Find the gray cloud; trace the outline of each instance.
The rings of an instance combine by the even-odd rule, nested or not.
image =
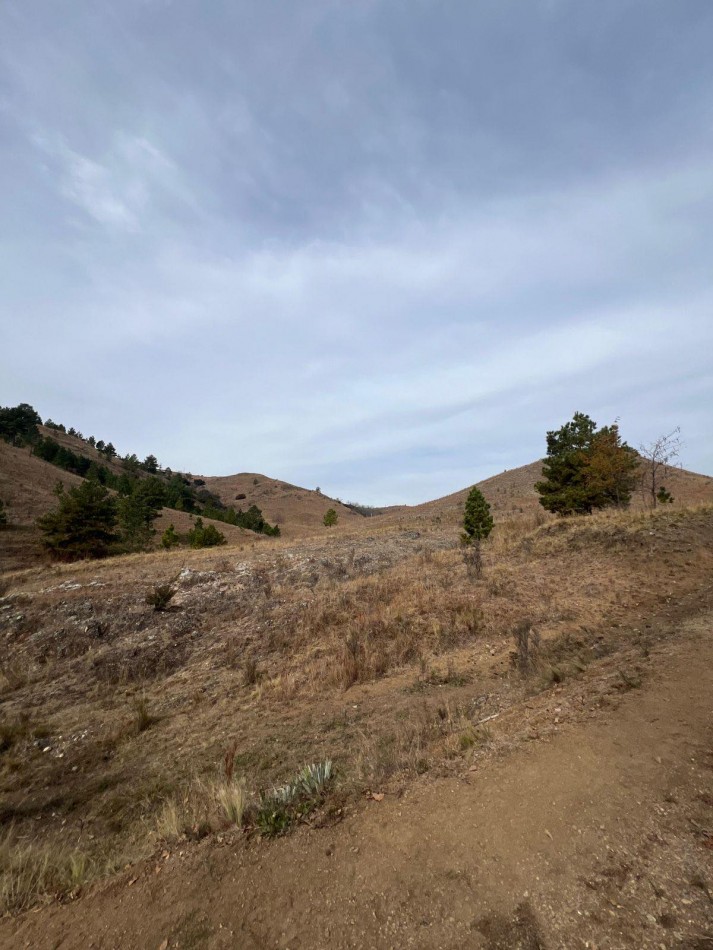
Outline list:
[[[542,454],[545,432],[580,408],[606,423],[619,415],[626,438],[637,444],[680,422],[688,466],[710,471],[711,343],[710,243],[713,220],[711,6],[703,2],[604,2],[588,10],[573,2],[458,3],[313,0],[305,3],[78,2],[62,10],[48,0],[31,5],[11,1],[0,13],[0,173],[3,183],[0,401],[31,401],[44,413],[114,441],[122,451],[155,452],[172,467],[216,473],[256,470],[374,503],[423,500]]]

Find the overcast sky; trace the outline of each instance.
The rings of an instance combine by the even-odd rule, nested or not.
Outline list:
[[[634,446],[681,424],[686,468],[713,473],[713,3],[708,0],[245,0],[3,0],[0,10],[0,405],[30,402],[44,415],[176,468],[210,475],[252,470],[374,505],[427,500],[544,455],[545,432],[584,410],[602,425],[619,417],[623,435]]]

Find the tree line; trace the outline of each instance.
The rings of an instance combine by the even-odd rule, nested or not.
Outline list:
[[[252,505],[245,511],[225,506],[219,497],[207,489],[203,480],[161,468],[155,455],[148,455],[142,462],[134,453],[119,457],[113,444],[92,438],[85,439],[111,466],[60,444],[56,439],[40,434],[41,417],[29,403],[12,407],[0,407],[0,437],[14,446],[27,446],[36,457],[85,479],[85,484],[66,491],[60,481],[56,488],[58,508],[39,520],[46,547],[58,556],[100,556],[121,550],[140,550],[146,547],[154,534],[153,523],[162,508],[169,508],[194,514],[271,536],[280,536],[279,526],[268,524],[258,506]],[[195,547],[220,543],[212,532],[220,534],[212,525],[205,529],[201,526],[183,540]],[[45,426],[83,440],[82,433],[47,419]]]

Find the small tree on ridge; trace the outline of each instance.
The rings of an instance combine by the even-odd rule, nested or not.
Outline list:
[[[464,545],[470,545],[475,542],[479,542],[487,538],[493,529],[493,519],[490,512],[490,506],[480,490],[475,485],[470,491],[465,504],[463,524],[463,532],[460,539]]]

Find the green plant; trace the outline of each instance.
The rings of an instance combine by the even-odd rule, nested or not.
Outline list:
[[[87,557],[101,557],[108,554],[111,546],[117,539],[114,530],[116,523],[116,504],[105,487],[95,480],[90,478],[66,492],[60,482],[55,490],[59,501],[58,508],[39,519],[37,523],[44,535],[43,544],[57,558],[71,560]]]
[[[119,525],[124,541],[130,548],[137,549],[145,548],[154,534],[153,522],[158,515],[163,503],[163,489],[157,492],[152,483],[157,479],[146,479],[132,489],[131,493],[120,498],[117,508]]]
[[[262,793],[255,817],[256,824],[262,836],[273,837],[282,834],[287,830],[294,820],[307,814],[319,805],[333,777],[333,765],[330,759],[323,762],[307,765],[287,784],[274,788],[270,793]]]
[[[543,463],[543,479],[534,485],[540,496],[540,504],[547,510],[561,515],[589,513],[593,510],[615,505],[624,506],[628,504],[635,485],[639,460],[635,451],[622,441],[616,423],[598,430],[595,422],[586,414],[575,412],[573,419],[559,429],[547,433],[547,456]]]
[[[490,512],[490,506],[481,491],[474,485],[468,495],[465,505],[463,524],[463,532],[460,539],[464,545],[469,545],[486,539],[491,533],[493,526],[493,519]]]
[[[180,544],[180,536],[176,531],[172,522],[163,533],[161,539],[161,543],[164,549],[168,550]]]
[[[188,533],[188,542],[192,548],[200,548],[216,546],[226,543],[225,536],[220,532],[211,524],[205,525],[200,517],[197,518],[194,526]]]
[[[14,445],[22,445],[35,440],[38,436],[37,426],[42,424],[41,418],[31,405],[22,403],[15,407],[0,407],[0,437]]]
[[[323,518],[323,524],[327,527],[331,527],[336,525],[338,521],[338,514],[334,508],[329,508],[325,514]]]

